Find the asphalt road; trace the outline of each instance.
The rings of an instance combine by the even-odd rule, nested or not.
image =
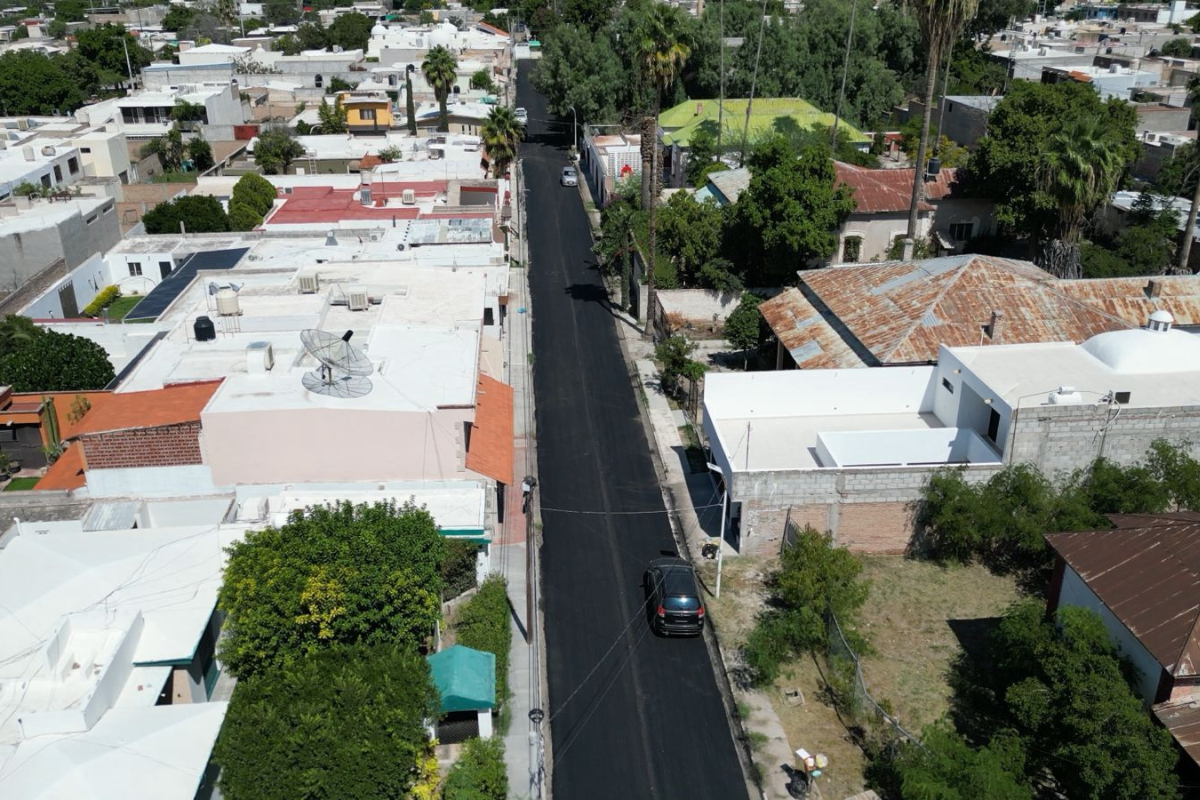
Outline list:
[[[564,800],[631,798],[746,798],[747,792],[729,725],[702,639],[660,639],[648,632],[641,578],[649,560],[673,552],[675,547],[630,380],[592,252],[587,218],[576,190],[558,185],[571,137],[571,124],[551,120],[543,99],[531,88],[525,63],[518,84],[518,105],[529,110],[529,138],[521,149],[527,196],[539,474],[543,525],[542,572],[555,795]]]

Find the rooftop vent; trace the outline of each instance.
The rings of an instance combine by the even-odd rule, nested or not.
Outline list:
[[[1174,321],[1173,315],[1165,310],[1161,309],[1152,313],[1149,318],[1147,329],[1154,332],[1164,333],[1170,330]]]
[[[338,241],[333,230],[327,231],[327,237],[325,243],[326,246],[338,246]]]
[[[1002,333],[1003,325],[1003,312],[998,310],[992,310],[989,322],[986,327],[986,332],[989,338],[994,342],[998,341]]]
[[[314,294],[318,292],[319,288],[319,278],[317,272],[301,272],[298,277],[299,291],[303,294]]]
[[[409,188],[402,191],[401,201],[403,205],[414,205],[416,202],[415,191]]]
[[[264,374],[272,369],[274,365],[273,346],[271,342],[265,341],[260,341],[249,344],[246,351],[247,359],[247,373],[252,374]]]
[[[1154,279],[1148,281],[1145,289],[1148,299],[1155,300],[1159,299],[1161,296],[1163,286],[1162,285],[1162,281]]]

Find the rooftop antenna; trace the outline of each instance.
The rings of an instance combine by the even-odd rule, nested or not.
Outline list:
[[[374,366],[362,351],[349,343],[354,331],[347,330],[341,337],[318,329],[309,329],[301,332],[301,339],[306,351],[320,363],[317,368],[304,374],[302,381],[305,388],[314,393],[334,397],[351,399],[364,396],[372,391],[373,385],[368,376],[374,372]]]

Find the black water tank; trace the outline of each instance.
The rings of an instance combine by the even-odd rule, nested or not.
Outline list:
[[[211,319],[207,316],[200,316],[195,320],[194,327],[194,336],[197,341],[210,341],[215,340],[216,336],[215,326]]]

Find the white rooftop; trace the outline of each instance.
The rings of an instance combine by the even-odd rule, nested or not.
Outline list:
[[[94,214],[101,213],[101,209],[108,206],[108,213],[114,213],[114,200],[109,197],[80,197],[69,200],[51,202],[47,200],[34,201],[29,209],[18,209],[16,216],[0,216],[0,236],[10,236],[31,231],[43,230],[77,216],[90,217]]]
[[[239,509],[239,518],[247,520],[263,518],[263,512],[275,526],[283,525],[291,512],[317,506],[348,501],[355,505],[392,501],[400,505],[410,502],[427,510],[441,530],[468,535],[479,535],[485,529],[487,506],[486,485],[480,481],[463,480],[459,481],[387,482],[382,489],[367,489],[360,484],[310,485],[297,489],[287,488],[276,493],[261,493],[255,489],[244,492]]]

